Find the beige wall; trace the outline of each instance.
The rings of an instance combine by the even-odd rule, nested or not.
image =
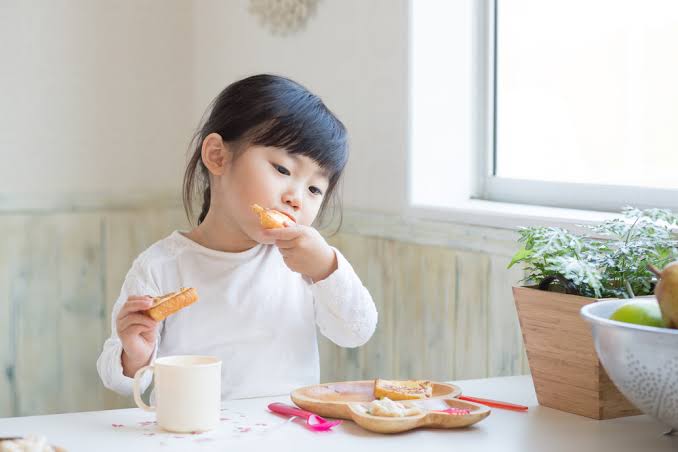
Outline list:
[[[191,106],[193,84],[191,67],[193,43],[191,2],[180,0],[124,0],[108,1],[74,0],[36,1],[6,0],[0,3],[0,98],[0,208],[5,203],[17,204],[19,199],[76,194],[128,195],[142,190],[160,192],[177,189],[182,172],[186,146],[195,120]]]

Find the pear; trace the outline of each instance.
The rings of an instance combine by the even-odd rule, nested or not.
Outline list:
[[[658,281],[654,293],[659,303],[663,319],[666,325],[670,328],[678,328],[678,261],[674,261],[666,266],[661,272],[654,265],[648,265],[648,269],[658,277]]]

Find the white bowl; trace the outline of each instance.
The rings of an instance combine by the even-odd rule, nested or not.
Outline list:
[[[635,406],[646,414],[673,428],[678,430],[678,330],[637,325],[608,319],[613,312],[629,300],[617,299],[596,302],[585,306],[581,309],[581,316],[591,324],[593,337],[598,357],[613,382],[618,388]]]

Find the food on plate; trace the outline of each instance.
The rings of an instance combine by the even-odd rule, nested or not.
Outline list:
[[[170,293],[157,297],[153,297],[153,305],[145,313],[158,322],[183,308],[192,304],[198,300],[197,292],[195,288],[181,288],[179,291]]]
[[[375,416],[390,417],[401,417],[418,415],[424,413],[421,409],[408,403],[409,402],[401,403],[397,402],[386,397],[380,400],[375,400],[370,403],[367,410],[368,414]]]
[[[44,437],[34,436],[28,436],[26,437],[20,437],[4,438],[0,437],[0,452],[65,452],[65,450],[58,447],[51,446]]]
[[[281,228],[285,227],[285,222],[294,223],[294,220],[285,214],[276,210],[272,209],[267,209],[262,207],[257,204],[253,204],[251,207],[254,212],[259,215],[259,220],[261,225],[266,229],[270,229]]]
[[[430,381],[426,380],[390,380],[376,379],[374,386],[374,394],[375,398],[380,399],[387,397],[393,400],[400,400],[421,399],[431,397],[432,393],[432,385]]]

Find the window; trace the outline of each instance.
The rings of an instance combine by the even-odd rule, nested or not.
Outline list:
[[[506,216],[512,210],[528,212],[521,204],[617,212],[623,206],[678,208],[678,82],[678,3],[674,0],[457,0],[418,0],[410,2],[410,106],[408,206],[415,215],[442,217],[439,213],[470,209],[499,209]]]
[[[488,92],[493,102],[487,114],[489,133],[485,182],[479,197],[492,200],[588,209],[617,210],[624,205],[678,208],[678,52],[678,3],[674,0],[555,0],[546,2],[538,0],[490,1],[486,12],[490,18],[488,55],[494,67],[489,69]]]

